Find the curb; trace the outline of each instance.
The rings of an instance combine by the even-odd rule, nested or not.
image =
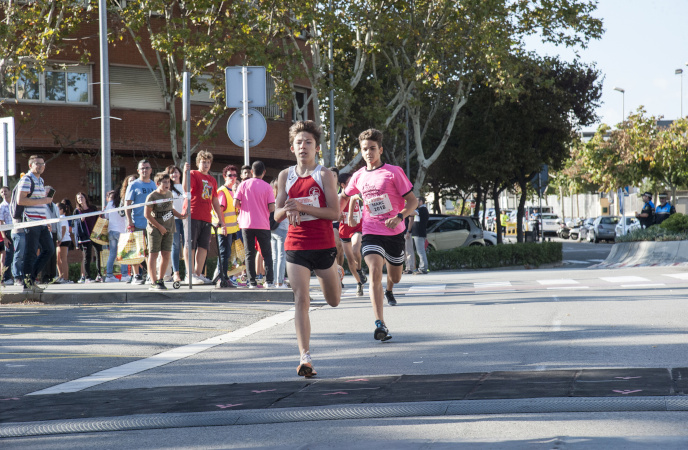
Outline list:
[[[533,413],[660,411],[688,411],[688,397],[658,396],[620,398],[598,397],[530,398],[526,399],[470,400],[427,402],[417,402],[356,405],[339,405],[308,408],[289,408],[279,409],[156,414],[14,423],[0,424],[0,438],[74,434],[85,433],[177,428],[265,424],[331,420],[387,418],[441,416]]]
[[[601,263],[588,267],[593,269],[602,268],[615,268],[649,266],[683,266],[688,265],[688,241],[639,241],[637,242],[625,242],[615,243],[606,259]]]

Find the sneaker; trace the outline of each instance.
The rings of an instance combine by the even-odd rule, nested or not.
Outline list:
[[[149,286],[148,290],[153,291],[157,291],[165,289],[158,283],[156,282],[154,283],[150,283]]]
[[[128,283],[131,281],[132,277],[127,275],[126,276],[122,276],[120,280],[121,282]]]
[[[365,284],[367,281],[367,276],[365,275],[361,269],[357,270],[357,271],[359,275],[360,281],[361,279],[361,284]]]
[[[235,277],[232,277],[227,280],[229,285],[236,288],[237,286],[238,288],[238,283]]]
[[[26,285],[22,283],[23,288],[22,289],[22,293],[25,294],[33,294],[34,292],[31,286]]]
[[[200,277],[196,275],[192,275],[192,284],[195,285],[203,285],[206,283]]]
[[[78,281],[77,283],[82,284],[84,284],[86,281],[86,279],[83,275]]]
[[[34,293],[41,293],[45,290],[37,285],[35,280],[31,280],[31,279],[27,277],[25,282],[25,286],[29,288]]]
[[[106,276],[104,280],[105,283],[108,283],[119,282],[120,280],[114,276]]]
[[[364,295],[363,288],[363,284],[358,282],[356,295],[359,297],[363,296]]]
[[[73,282],[71,280],[60,278],[59,284],[73,284]]]
[[[15,282],[14,281],[13,279],[8,279],[10,280],[6,280],[1,283],[5,286],[13,286]]]
[[[18,278],[14,280],[14,286],[24,286],[24,284],[22,280]]]
[[[297,368],[297,375],[309,378],[317,375],[317,372],[313,369],[312,360],[311,356],[310,356],[309,352],[306,352],[301,356],[299,365]]]
[[[199,277],[204,283],[205,284],[213,284],[211,279],[208,278],[203,275],[199,275]]]
[[[391,335],[385,324],[382,321],[378,320],[375,323],[376,328],[374,332],[374,340],[386,341],[392,339]]]
[[[133,277],[132,284],[140,285],[142,285],[146,284],[146,282],[142,275],[136,275]]]
[[[94,281],[95,282],[103,282],[103,279],[99,273]]]
[[[167,288],[164,283],[164,280],[158,280],[156,284],[159,286],[160,290],[167,290]]]
[[[428,273],[427,270],[419,270],[421,269],[418,270],[412,274],[416,275],[422,274],[426,274]]]
[[[95,281],[93,279],[87,278],[85,279],[85,283],[90,284],[90,283],[94,283]]]
[[[392,291],[389,291],[385,290],[385,298],[387,299],[388,305],[392,306],[396,306],[397,304],[397,302]]]
[[[340,278],[341,283],[343,288],[343,281],[345,274],[343,267],[338,265],[337,267],[337,271]]]

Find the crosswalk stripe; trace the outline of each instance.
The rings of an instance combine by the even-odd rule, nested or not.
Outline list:
[[[405,295],[423,295],[432,293],[435,294],[440,293],[445,294],[446,284],[440,285],[415,285],[410,287]]]
[[[678,273],[676,274],[664,274],[664,276],[671,277],[684,280],[688,280],[688,273]]]
[[[663,283],[647,283],[645,284],[637,284],[621,285],[620,287],[626,288],[641,287],[663,287],[667,285]]]
[[[624,283],[645,282],[649,282],[650,280],[646,278],[637,276],[620,276],[616,277],[600,277],[601,280],[613,283]]]
[[[477,282],[473,283],[475,288],[477,289],[482,288],[490,288],[504,286],[511,286],[511,282],[509,281],[497,281],[495,282]]]
[[[549,279],[547,280],[537,280],[538,283],[542,285],[575,285],[579,284],[579,282],[575,280],[571,279]]]

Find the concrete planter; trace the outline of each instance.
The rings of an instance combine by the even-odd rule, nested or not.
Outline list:
[[[688,241],[663,241],[659,242],[653,241],[627,242],[615,243],[608,257],[603,262],[591,267],[598,268],[635,267],[640,266],[665,266],[688,265]]]

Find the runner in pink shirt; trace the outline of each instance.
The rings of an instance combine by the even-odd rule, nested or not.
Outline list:
[[[374,336],[376,340],[386,341],[392,338],[383,318],[383,298],[386,297],[389,305],[393,306],[397,304],[391,288],[400,281],[403,267],[405,242],[403,235],[405,231],[404,219],[413,213],[417,205],[417,200],[413,192],[413,187],[401,168],[383,163],[380,158],[383,152],[382,142],[383,134],[378,130],[370,129],[360,133],[359,140],[361,151],[367,166],[355,172],[344,192],[340,196],[341,208],[354,194],[360,194],[364,202],[362,222],[363,226],[362,253],[370,272],[369,292],[376,320]],[[382,270],[385,263],[387,267],[387,289],[383,296],[382,279]]]

